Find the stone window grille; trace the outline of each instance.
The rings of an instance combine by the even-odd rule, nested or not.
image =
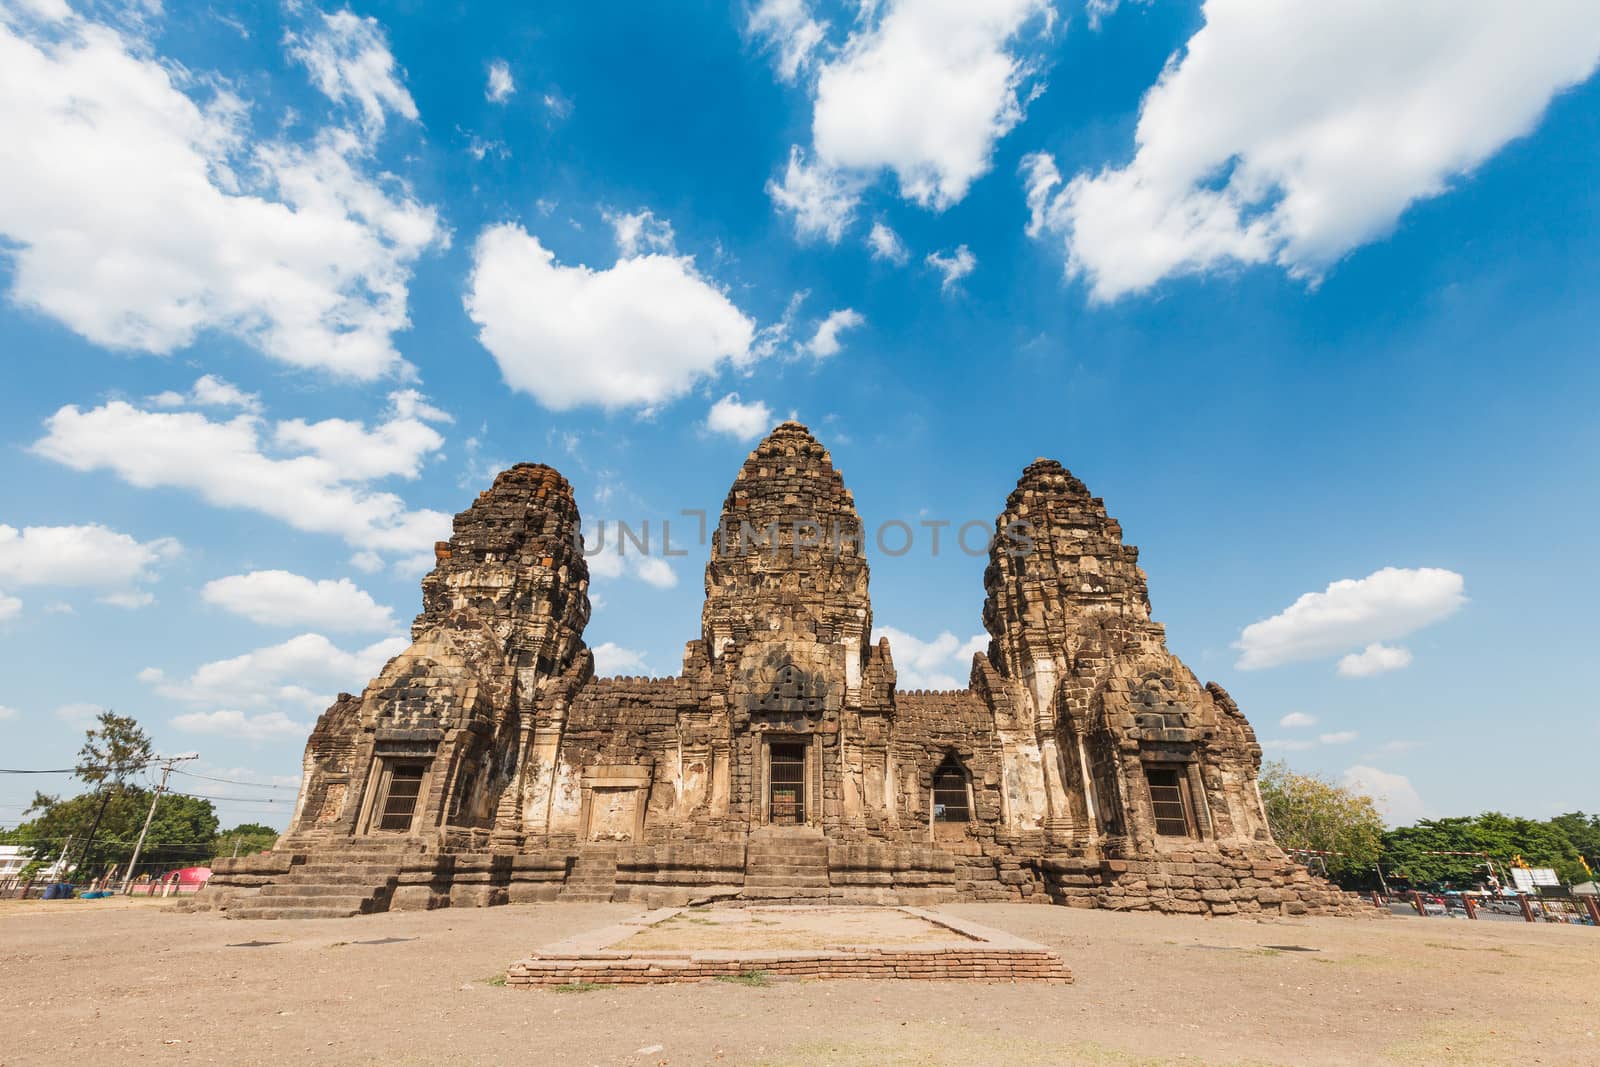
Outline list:
[[[378,828],[385,831],[410,831],[421,788],[424,769],[420,764],[398,764],[391,770],[380,818]]]
[[[932,800],[933,818],[935,822],[965,823],[971,820],[971,806],[967,775],[956,756],[952,754],[946,757],[936,770],[933,777]]]
[[[1194,837],[1194,818],[1186,773],[1182,766],[1152,764],[1145,767],[1156,831],[1160,836]]]

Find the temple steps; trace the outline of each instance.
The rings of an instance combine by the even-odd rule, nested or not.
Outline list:
[[[561,902],[592,903],[610,902],[616,894],[618,856],[615,848],[593,845],[582,848],[556,899]]]
[[[824,897],[830,893],[828,842],[820,831],[807,827],[768,827],[751,835],[746,848],[746,868],[741,899],[778,899]]]
[[[294,867],[285,877],[262,887],[255,895],[224,911],[229,917],[244,919],[293,919],[346,917],[387,910],[403,863],[414,853],[386,843],[348,847],[335,854],[320,854],[307,863]]]

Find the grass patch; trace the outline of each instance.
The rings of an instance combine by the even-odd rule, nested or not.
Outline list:
[[[757,970],[744,972],[734,975],[722,975],[716,976],[715,980],[719,982],[738,984],[753,987],[765,987],[771,984],[770,976],[765,972]]]
[[[493,987],[505,987],[507,983],[506,974],[500,973],[481,980],[486,985]]]
[[[603,984],[581,981],[543,987],[555,993],[583,993],[595,991],[604,988]]]

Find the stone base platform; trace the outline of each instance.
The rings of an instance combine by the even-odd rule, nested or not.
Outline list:
[[[768,978],[1023,981],[1067,984],[1073,977],[1060,958],[1044,946],[963,919],[914,907],[785,906],[721,909],[664,908],[547,946],[508,967],[505,984],[513,987],[556,986],[580,984],[614,985]]]

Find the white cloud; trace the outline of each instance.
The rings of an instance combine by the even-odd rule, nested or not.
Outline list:
[[[669,221],[656,218],[651,210],[645,209],[635,213],[604,213],[605,220],[612,225],[620,257],[626,259],[653,252],[670,255],[674,252],[675,234]]]
[[[804,239],[821,237],[834,244],[840,240],[853,215],[860,198],[861,181],[818,162],[807,163],[804,151],[798,146],[793,146],[782,180],[768,180],[766,191],[778,209],[793,215],[797,234]]]
[[[21,613],[23,606],[23,601],[17,597],[9,596],[0,589],[0,622],[5,622],[17,618]]]
[[[251,413],[259,413],[261,409],[259,395],[245,392],[232,384],[213,375],[207,374],[197,379],[191,391],[186,394],[168,391],[147,398],[150,405],[163,408],[208,407],[236,408]]]
[[[1325,745],[1337,745],[1350,743],[1359,737],[1358,732],[1348,730],[1322,734],[1318,738],[1318,743]]]
[[[639,559],[635,566],[635,574],[641,580],[659,589],[674,588],[678,580],[675,571],[660,557],[651,556]]]
[[[281,711],[272,711],[251,715],[235,710],[218,710],[209,712],[189,712],[174,716],[169,721],[174,728],[189,733],[220,735],[252,741],[260,741],[283,737],[304,737],[309,729],[309,724],[294,721]]]
[[[873,259],[889,261],[897,265],[903,265],[909,260],[909,252],[895,231],[880,221],[875,221],[868,235],[868,243]]]
[[[873,636],[874,644],[880,637],[887,637],[896,669],[898,687],[903,690],[919,689],[948,690],[965,688],[970,676],[972,656],[987,651],[989,639],[986,634],[973,635],[964,642],[948,631],[943,631],[933,639],[925,641],[892,627],[877,627]]]
[[[87,726],[106,709],[101,705],[84,702],[76,702],[57,706],[52,711],[52,716],[59,720],[75,726]]]
[[[595,673],[600,676],[641,675],[648,673],[648,669],[642,653],[619,646],[612,642],[606,642],[591,649],[595,663]]]
[[[420,204],[390,176],[371,173],[366,141],[336,126],[317,129],[306,143],[251,139],[249,105],[215,78],[191,73],[110,27],[75,17],[45,28],[0,18],[0,180],[0,252],[11,264],[11,297],[16,303],[54,318],[95,344],[163,355],[192,344],[207,330],[235,335],[276,361],[364,380],[408,369],[392,345],[392,334],[409,326],[406,309],[411,265],[423,251],[446,238],[433,209]],[[352,94],[368,63],[360,53],[335,59],[329,75]]]
[[[941,290],[948,291],[958,284],[960,280],[971,274],[977,265],[977,260],[966,244],[961,244],[948,256],[937,252],[929,253],[926,258],[926,263],[942,275]]]
[[[258,623],[279,626],[307,626],[336,631],[394,630],[395,622],[392,610],[376,603],[370,595],[347,578],[335,580],[315,580],[283,570],[261,570],[217,579],[206,583],[201,596],[206,602]]]
[[[381,26],[373,18],[357,16],[347,9],[330,14],[321,13],[321,24],[302,34],[288,33],[284,42],[289,55],[307,67],[317,88],[337,104],[353,103],[359,110],[361,123],[369,139],[382,134],[388,111],[416,121],[419,110],[405,87]]]
[[[183,549],[178,541],[167,537],[145,542],[97,524],[65,526],[17,528],[0,523],[0,587],[26,587],[49,586],[91,588],[109,591],[102,600],[122,606],[141,606],[148,601],[133,586],[154,579],[156,567],[177,557]]]
[[[1339,660],[1337,668],[1339,674],[1349,677],[1363,677],[1407,667],[1413,662],[1413,655],[1407,648],[1374,642],[1368,645],[1361,652],[1348,654]]]
[[[1395,4],[1377,0],[1257,2],[1253,0],[1206,0],[1203,26],[1169,62],[1142,104],[1131,163],[1078,175],[1063,185],[1052,160],[1036,156],[1026,166],[1032,233],[1048,232],[1065,242],[1068,275],[1087,279],[1093,300],[1106,301],[1149,288],[1167,276],[1200,273],[1233,264],[1276,263],[1294,277],[1315,280],[1346,253],[1389,232],[1411,203],[1442,194],[1509,142],[1532,131],[1553,95],[1588,78],[1600,56],[1600,8],[1587,0],[1554,0],[1530,5],[1488,0]]]
[[[806,351],[813,356],[819,358],[828,358],[838,353],[842,346],[838,335],[845,330],[856,328],[864,324],[866,320],[859,312],[849,308],[833,310],[820,323],[813,338],[806,346]]]
[[[1331,583],[1324,592],[1304,594],[1280,614],[1245,627],[1235,645],[1242,653],[1236,667],[1246,670],[1264,668],[1297,661],[1324,657],[1373,642],[1398,638],[1453,615],[1466,601],[1462,575],[1439,568],[1408,569],[1387,567],[1359,580],[1345,579]]]
[[[213,505],[251,510],[277,518],[302,531],[335,534],[360,551],[419,554],[449,534],[451,516],[432,510],[408,510],[399,496],[371,488],[370,480],[387,475],[416,478],[424,461],[443,443],[404,394],[394,395],[388,420],[369,430],[356,423],[335,419],[312,424],[293,419],[270,434],[265,419],[246,414],[217,422],[198,412],[151,412],[117,400],[84,412],[69,404],[46,420],[47,434],[32,446],[32,451],[78,471],[109,470],[128,483],[141,488],[169,487],[193,491]]]
[[[149,606],[155,602],[154,595],[146,591],[139,591],[135,590],[101,595],[97,600],[108,605],[128,610],[133,610]]]
[[[762,0],[750,12],[746,25],[746,34],[759,40],[775,54],[777,71],[782,82],[792,82],[809,66],[816,51],[824,42],[828,24],[814,20],[804,0]]]
[[[15,719],[19,713],[12,707],[0,705],[0,721]]]
[[[1280,726],[1286,728],[1301,728],[1313,726],[1318,722],[1317,718],[1311,714],[1300,712],[1292,712],[1283,716],[1279,721]]]
[[[1371,796],[1380,812],[1392,826],[1407,825],[1427,816],[1428,809],[1407,776],[1392,773],[1368,766],[1357,765],[1346,769],[1342,779],[1345,786]]]
[[[276,705],[288,705],[300,710],[319,712],[329,705],[338,691],[359,692],[389,659],[405,649],[410,642],[404,637],[391,637],[354,651],[344,651],[320,634],[308,633],[228,659],[203,663],[186,680],[169,681],[159,669],[148,668],[139,673],[140,680],[154,685],[159,695],[184,702],[234,708],[269,709]]]
[[[887,168],[897,175],[902,197],[939,211],[963,199],[972,183],[989,170],[995,144],[1024,117],[1019,91],[1034,73],[1031,65],[1012,50],[1025,27],[1033,23],[1047,31],[1054,17],[1048,0],[989,0],[983,4],[953,0],[887,0],[880,18],[852,35],[837,56],[820,67],[816,78],[812,134],[816,156],[823,167],[869,176]]]
[[[508,64],[505,60],[496,60],[489,66],[486,90],[486,98],[491,102],[503,104],[515,93],[515,85]]]
[[[632,535],[646,541],[643,548],[623,534],[619,524],[602,519],[595,523],[592,531],[585,526],[585,557],[592,581],[596,583],[628,576],[659,589],[673,588],[678,580],[675,570],[658,554],[665,550],[659,527],[653,525],[647,528],[631,525]],[[673,537],[673,549],[675,553],[685,547],[681,531]],[[596,597],[591,593],[591,604]]]
[[[1121,6],[1122,0],[1086,0],[1085,7],[1088,24],[1091,30],[1098,31],[1105,20],[1114,14]],[[1133,0],[1144,6],[1149,6],[1153,0]]]
[[[743,441],[751,441],[761,436],[774,426],[772,410],[762,401],[742,402],[737,392],[731,392],[712,404],[709,410],[706,425],[709,430],[729,435]]]
[[[496,359],[507,384],[559,412],[591,403],[607,409],[652,408],[683,394],[726,362],[742,364],[750,360],[756,325],[694,266],[692,257],[654,253],[622,258],[606,270],[560,265],[538,239],[513,223],[486,228],[477,240],[465,306],[483,344]]]

